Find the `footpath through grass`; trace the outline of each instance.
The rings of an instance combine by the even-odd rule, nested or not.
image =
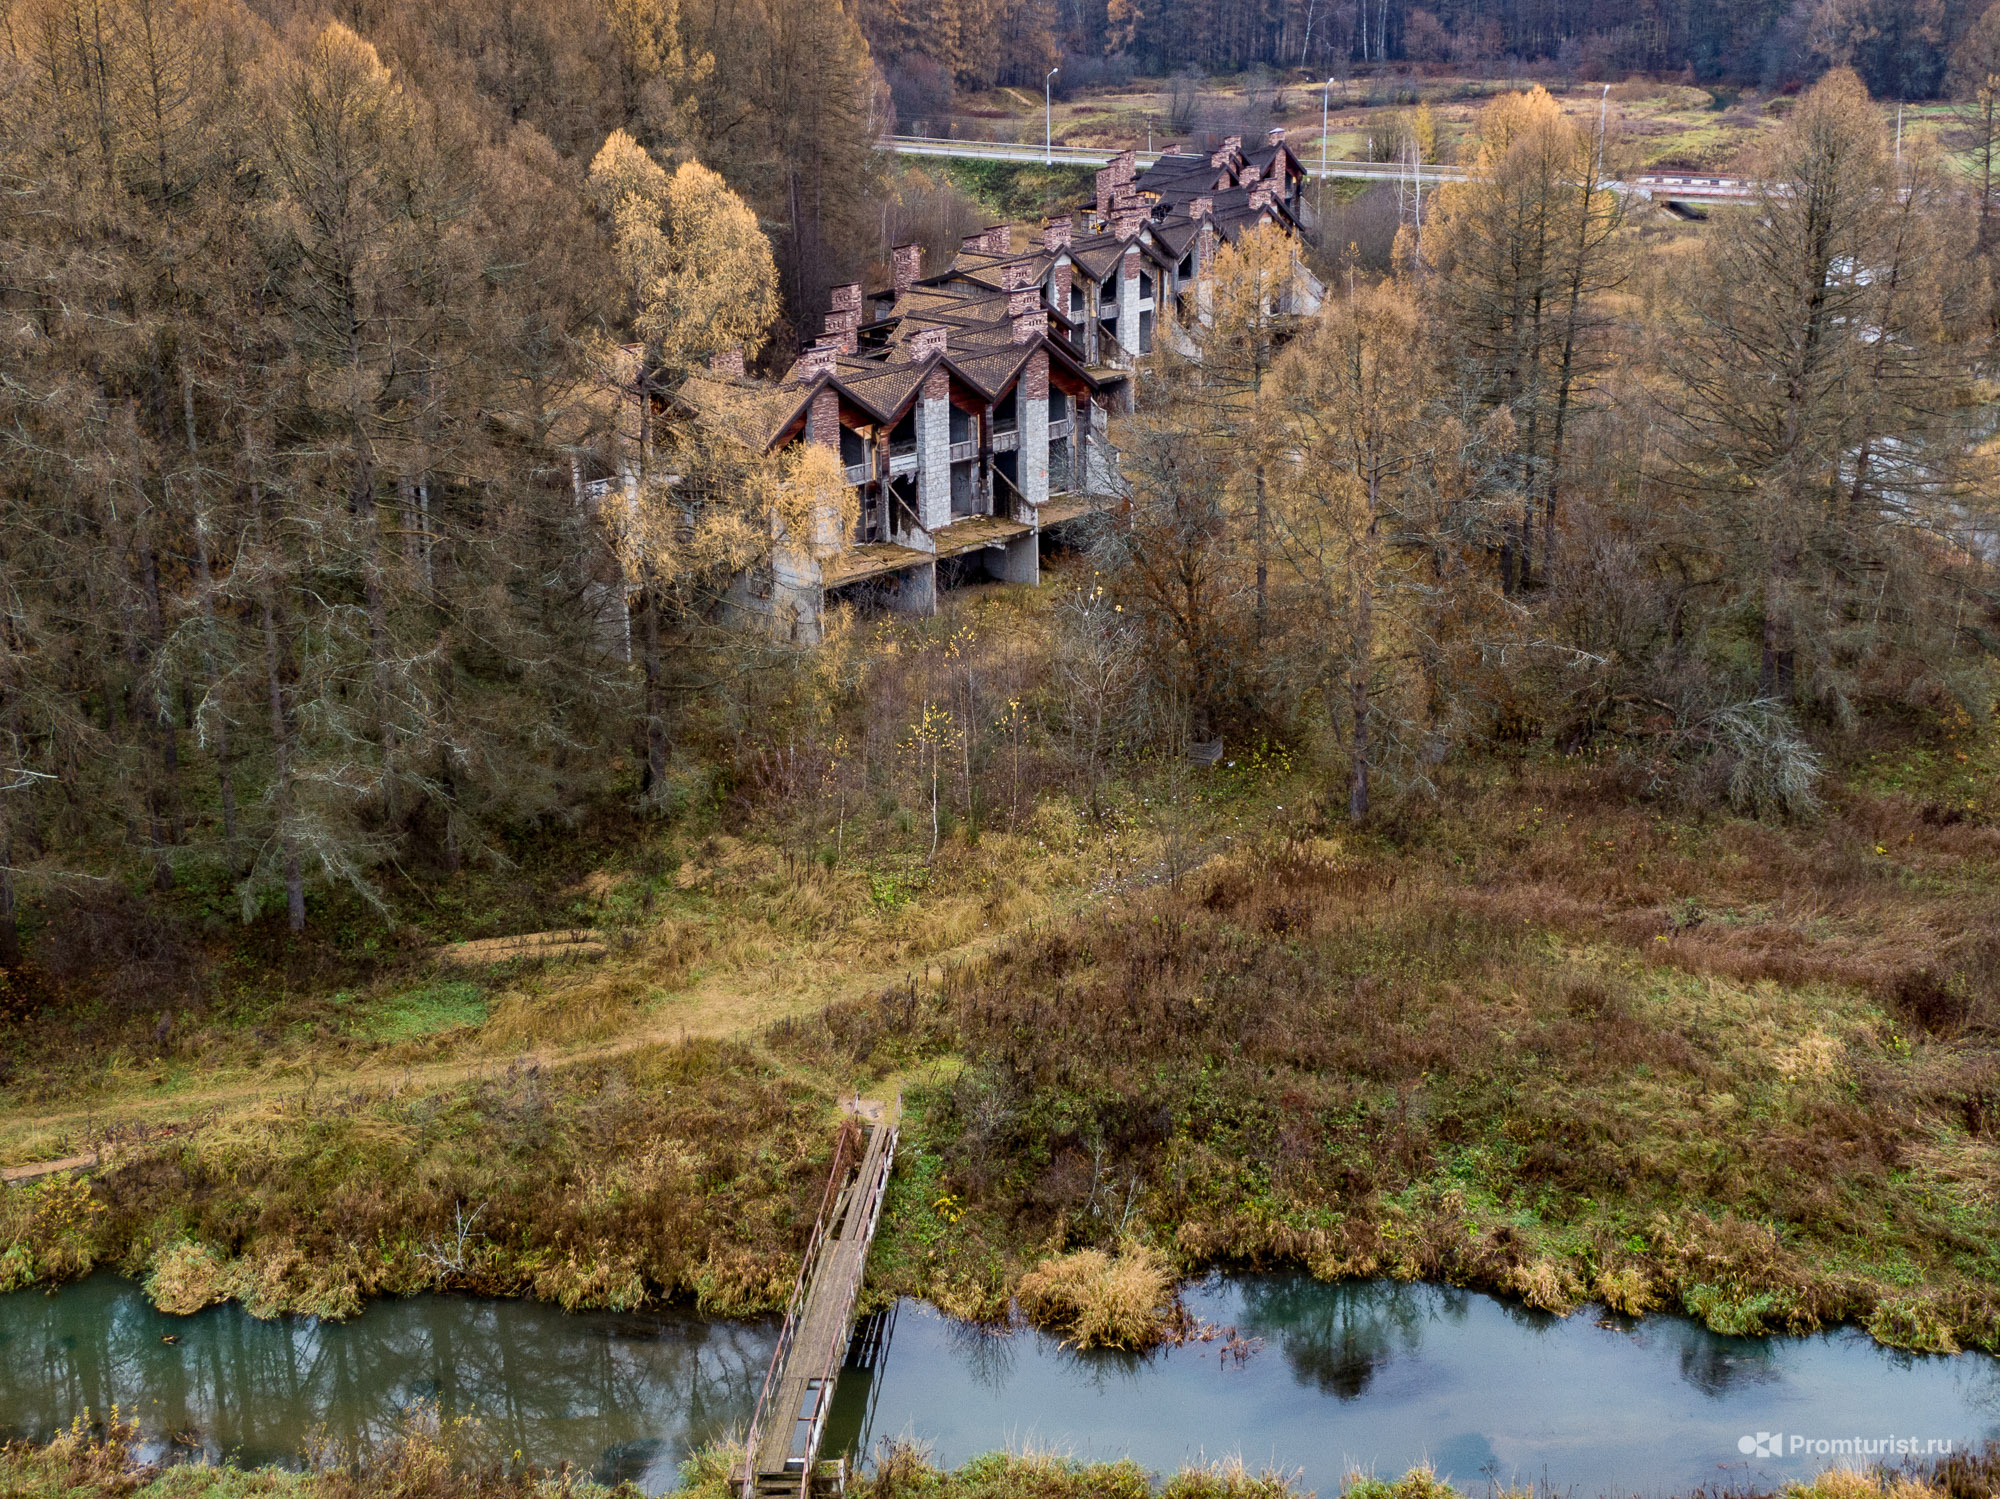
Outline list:
[[[884,901],[877,880],[827,885],[819,865],[775,863],[755,881],[684,861],[673,880],[747,911],[818,902],[841,921],[884,921],[917,951],[912,915],[1006,933],[967,957],[822,1007],[791,1005],[728,1037],[651,1037],[645,1002],[601,998],[644,988],[586,965],[541,976],[533,1003],[556,1034],[579,1012],[611,1038],[546,1064],[506,1060],[523,1000],[498,995],[485,1022],[412,1043],[480,1067],[452,1080],[327,1072],[277,1103],[125,1150],[91,1179],[58,1178],[0,1196],[0,1286],[56,1281],[104,1264],[141,1278],[176,1310],[231,1296],[259,1311],[353,1312],[365,1297],[444,1285],[613,1308],[673,1297],[725,1312],[775,1305],[790,1281],[826,1163],[839,1096],[903,1093],[909,1122],[869,1293],[922,1295],[967,1316],[1000,1314],[1024,1272],[1061,1251],[1147,1246],[1175,1268],[1291,1262],[1326,1276],[1413,1276],[1487,1288],[1553,1310],[1596,1299],[1624,1311],[1681,1310],[1725,1332],[1798,1331],[1850,1319],[1899,1347],[2000,1347],[2000,836],[1978,808],[1857,788],[1811,827],[1666,817],[1570,765],[1499,773],[1391,836],[1330,833],[1298,778],[1279,763],[1169,814],[1134,795],[1121,869],[1077,915],[974,886],[1010,860],[1015,880],[1072,890],[1109,867],[1105,832],[1053,801],[1028,837],[961,850],[964,894]],[[640,942],[602,967],[675,962]],[[376,1013],[436,1015],[451,996]],[[678,918],[662,917],[655,945],[682,943]]]

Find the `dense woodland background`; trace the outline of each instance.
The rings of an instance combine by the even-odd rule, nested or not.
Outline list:
[[[1327,819],[1381,820],[1437,796],[1445,768],[1499,746],[1617,764],[1630,795],[1809,817],[1827,760],[1885,721],[1986,729],[2000,622],[1992,566],[1990,197],[1919,145],[1897,151],[1860,75],[1837,68],[1802,97],[1764,149],[1765,201],[1689,226],[1596,187],[1616,149],[1538,92],[1503,95],[1472,142],[1482,181],[1398,202],[1375,260],[1317,249],[1338,294],[1310,326],[1276,323],[1264,292],[1291,252],[1260,238],[1226,254],[1200,361],[1162,361],[1121,438],[1135,502],[1057,582],[1036,633],[975,644],[947,618],[886,650],[864,620],[817,653],[776,648],[717,627],[715,594],[802,480],[664,420],[650,439],[672,450],[641,496],[660,523],[627,620],[613,537],[579,492],[632,444],[621,344],[668,373],[743,332],[702,309],[756,307],[774,359],[794,348],[831,283],[870,273],[892,242],[920,235],[942,253],[982,210],[948,183],[888,168],[869,145],[894,112],[884,74],[922,55],[971,82],[1075,49],[1207,66],[1290,56],[1306,22],[1292,11],[854,12],[812,0],[446,0],[319,7],[274,0],[10,0],[0,30],[0,966],[71,978],[115,959],[131,971],[234,919],[297,933],[322,900],[393,914],[463,868],[507,865],[523,841],[603,817],[783,814],[804,846],[847,857],[869,808],[878,836],[936,846],[953,824],[1025,816],[1039,788],[1073,791],[1098,810],[1106,781],[1214,736],[1293,749],[1325,767]],[[1788,26],[1812,42],[1780,71],[1896,54],[1907,90],[1956,44],[1969,119],[1995,141],[2000,20],[1917,6],[1791,10],[1715,5],[1624,18],[1633,65],[1756,73]],[[1442,34],[1527,58],[1611,34],[1598,9],[1436,11]],[[1326,8],[1312,42],[1355,60],[1408,49],[1424,13]]]
[[[1640,70],[1777,90],[1806,85],[1830,67],[1854,67],[1879,97],[1922,100],[1947,92],[1951,56],[1984,7],[1975,0],[1640,0],[1628,5],[1599,0],[1161,0],[870,0],[860,8],[862,23],[884,66],[932,109],[939,84],[1040,86],[1047,68],[1061,64],[1058,90],[1092,86],[1106,79],[1187,70],[1230,72],[1254,66],[1308,70],[1315,79],[1391,63],[1506,76],[1524,71],[1614,81]]]

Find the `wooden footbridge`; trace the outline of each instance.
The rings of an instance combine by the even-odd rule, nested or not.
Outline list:
[[[898,1129],[884,1105],[862,1101],[842,1123],[829,1180],[748,1434],[742,1484],[743,1499],[807,1499],[839,1493],[844,1486],[844,1464],[822,1474],[818,1455],[840,1370],[848,1352],[856,1302],[892,1165]]]

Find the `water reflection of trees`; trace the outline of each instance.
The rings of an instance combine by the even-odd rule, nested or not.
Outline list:
[[[1747,1387],[1779,1380],[1782,1376],[1778,1361],[1781,1348],[1776,1339],[1721,1336],[1694,1322],[1677,1321],[1670,1324],[1679,1340],[1677,1359],[1681,1379],[1710,1398],[1719,1398]]]
[[[1329,1284],[1301,1276],[1271,1276],[1241,1281],[1240,1330],[1278,1347],[1299,1383],[1346,1401],[1363,1395],[1377,1371],[1398,1354],[1412,1356],[1421,1348],[1426,1324],[1437,1320],[1461,1322],[1467,1314],[1468,1298],[1462,1291],[1379,1282]]]
[[[494,1452],[524,1451],[533,1461],[630,1470],[636,1462],[655,1466],[748,1420],[776,1332],[769,1323],[718,1323],[667,1314],[653,1317],[569,1315],[538,1304],[433,1296],[377,1304],[348,1324],[291,1319],[259,1323],[234,1307],[213,1308],[190,1318],[165,1318],[129,1283],[98,1277],[51,1297],[34,1294],[0,1297],[0,1410],[30,1434],[54,1431],[87,1407],[100,1415],[116,1403],[158,1434],[194,1432],[210,1457],[236,1453],[249,1460],[292,1459],[318,1427],[336,1450],[366,1449],[385,1439],[418,1401],[479,1418],[481,1443]]]

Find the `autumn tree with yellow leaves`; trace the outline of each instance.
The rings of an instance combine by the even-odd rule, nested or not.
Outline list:
[[[1527,588],[1545,579],[1557,538],[1565,465],[1579,408],[1608,352],[1601,336],[1607,324],[1603,297],[1624,275],[1619,249],[1625,205],[1604,174],[1606,143],[1596,131],[1570,119],[1540,86],[1499,96],[1482,111],[1469,177],[1438,190],[1425,238],[1428,286],[1462,377],[1487,407],[1506,407],[1517,432],[1515,484],[1521,498],[1518,519],[1500,543],[1499,571],[1507,589]]]

